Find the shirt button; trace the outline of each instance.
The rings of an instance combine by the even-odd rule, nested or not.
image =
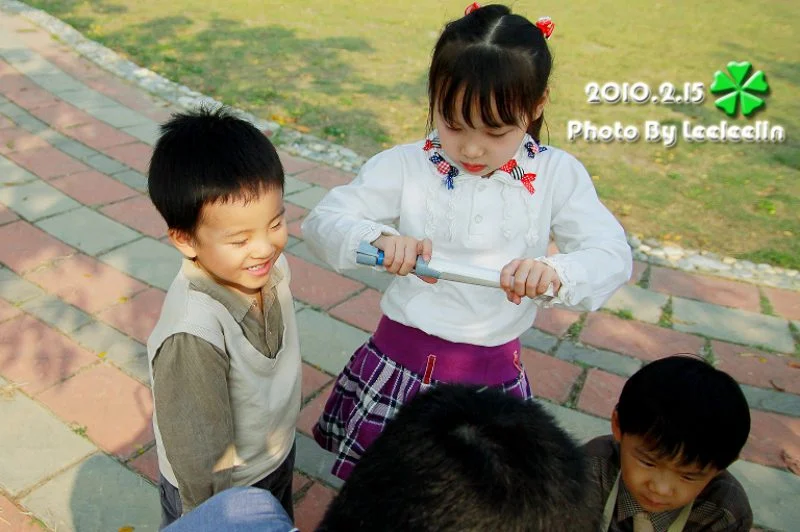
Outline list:
[[[478,224],[482,222],[483,218],[481,215],[476,215],[474,218],[475,223],[479,223]]]

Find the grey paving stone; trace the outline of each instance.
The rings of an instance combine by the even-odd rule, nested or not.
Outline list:
[[[304,360],[318,367],[331,374],[336,375],[341,371],[356,349],[368,339],[369,335],[362,331],[335,319],[326,314],[310,309],[305,309],[297,314],[299,334],[301,341],[301,353]]]
[[[302,181],[290,176],[285,177],[284,192],[285,196],[290,196],[288,195],[294,194],[300,191],[305,190],[311,187],[311,185]]]
[[[160,519],[160,507],[158,489],[142,477],[105,455],[98,453],[62,473],[24,497],[21,502],[51,528],[60,531],[115,531],[127,526],[138,532],[158,530]]]
[[[46,293],[36,285],[26,280],[10,270],[0,266],[0,297],[13,304],[18,305],[30,300],[43,296]]]
[[[128,374],[148,386],[150,385],[147,357],[146,346],[111,327],[99,321],[94,321],[72,333],[70,337],[86,348],[91,350],[100,357],[111,362]]]
[[[128,170],[129,168],[121,163],[101,153],[94,152],[94,154],[89,156],[84,159],[85,163],[102,173],[109,175]]]
[[[9,47],[5,46],[0,49],[0,55],[19,71],[29,76],[34,76],[44,74],[57,74],[61,72],[58,68],[38,54],[27,48],[19,47],[18,43]]]
[[[537,350],[541,352],[548,353],[555,347],[558,342],[558,338],[554,336],[534,328],[530,328],[520,336],[520,340],[523,346]]]
[[[800,397],[794,394],[765,389],[747,385],[740,385],[744,393],[751,408],[762,410],[769,411],[794,417],[800,417]]]
[[[394,278],[392,274],[366,266],[362,266],[357,268],[345,270],[340,273],[344,276],[362,283],[381,292],[385,292]]]
[[[77,435],[70,428],[39,404],[17,391],[12,393],[10,397],[0,398],[0,417],[4,426],[0,433],[0,486],[14,496],[97,450],[88,440]]]
[[[95,255],[141,237],[139,233],[122,224],[111,219],[98,212],[86,207],[81,208],[37,222],[36,225],[52,235],[90,255]]]
[[[38,177],[17,165],[11,161],[0,155],[0,185],[5,185],[29,182],[38,180]]]
[[[0,113],[16,121],[19,116],[29,114],[22,108],[11,102],[7,100],[4,103],[0,104]]]
[[[797,526],[800,521],[800,506],[797,502],[800,491],[800,477],[787,472],[740,460],[729,467],[729,471],[742,483],[748,496],[754,515],[754,524],[774,530],[791,532],[798,530]]]
[[[631,312],[634,317],[638,320],[653,323],[658,323],[663,307],[668,302],[668,296],[647,290],[637,286],[629,285],[623,285],[614,294],[604,307],[611,310],[622,311],[626,310]]]
[[[42,137],[49,142],[51,142],[44,133],[49,131],[55,134],[49,127],[49,125],[30,114],[26,114],[18,117],[14,120],[18,125],[30,133],[34,133]]]
[[[317,186],[312,186],[304,190],[286,196],[286,200],[294,204],[310,210],[327,194],[328,190]]]
[[[88,111],[90,109],[113,106],[118,105],[116,101],[101,94],[91,89],[76,90],[63,91],[57,95],[64,100],[80,109]]]
[[[710,337],[752,346],[763,346],[779,352],[790,353],[794,351],[794,343],[789,330],[787,320],[740,310],[722,307],[706,303],[673,297],[673,326],[676,330],[702,334]]]
[[[567,341],[565,341],[560,344],[556,353],[556,357],[569,362],[579,362],[611,372],[623,376],[630,376],[638,370],[641,366],[641,361],[609,351],[598,349]]]
[[[86,110],[90,115],[117,128],[122,128],[144,124],[153,122],[149,118],[129,108],[117,103],[113,105],[105,107],[96,107]]]
[[[62,137],[62,139],[56,140],[51,143],[59,149],[75,158],[88,163],[88,159],[93,156],[98,155],[98,152],[75,140],[67,137]]]
[[[57,297],[48,294],[28,301],[20,306],[22,309],[38,318],[42,321],[53,326],[68,335],[77,329],[95,320],[90,315],[75,307],[66,303]]]
[[[321,267],[332,271],[332,268],[323,261],[318,258],[308,247],[308,245],[303,241],[301,241],[293,247],[289,252],[293,255]]]
[[[78,208],[80,204],[68,196],[41,180],[28,183],[0,188],[0,201],[20,215],[28,220],[33,221]]]
[[[146,193],[148,189],[147,180],[145,176],[134,170],[127,169],[113,174],[111,177],[136,190]]]
[[[300,239],[293,236],[289,235],[287,243],[285,250],[289,250],[294,246],[304,241]]]
[[[610,422],[569,408],[544,401],[540,401],[540,404],[555,418],[559,425],[572,435],[575,439],[582,443],[590,440],[595,437],[612,433]]]
[[[149,237],[146,237],[121,247],[98,257],[102,261],[138,279],[164,290],[168,289],[177,272],[180,267],[182,256],[174,247]]]
[[[148,122],[122,128],[123,131],[152,146],[154,146],[160,134],[159,124],[147,118]]]
[[[87,86],[74,78],[63,72],[51,72],[47,73],[28,73],[28,76],[36,83],[43,88],[57,95],[69,91],[73,91],[90,90]]]
[[[335,460],[334,455],[324,450],[311,438],[303,434],[297,433],[296,440],[296,452],[295,467],[304,473],[314,478],[319,479],[331,486],[338,489],[343,485],[343,481],[330,473]]]

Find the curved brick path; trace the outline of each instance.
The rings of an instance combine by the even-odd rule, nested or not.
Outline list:
[[[164,241],[165,227],[145,196],[145,173],[158,122],[170,115],[167,105],[117,79],[55,42],[50,35],[17,16],[0,12],[0,421],[0,530],[116,530],[124,526],[155,531],[160,513],[154,479],[156,468],[144,344],[178,264],[178,253]],[[800,294],[638,264],[632,282],[617,294],[604,311],[585,315],[562,310],[543,311],[526,336],[524,357],[536,391],[562,423],[581,439],[609,431],[608,418],[623,381],[645,361],[680,351],[703,353],[742,382],[753,409],[753,432],[741,460],[732,468],[750,493],[758,526],[778,530],[798,530],[800,479],[789,469],[800,457],[800,359],[779,353],[797,353],[796,335],[800,312]],[[292,238],[288,249],[304,354],[303,407],[299,424],[296,513],[301,531],[312,530],[339,483],[326,474],[330,458],[307,437],[330,388],[332,377],[377,323],[379,296],[389,277],[363,269],[344,277],[328,270],[310,255],[299,233],[299,221],[329,188],[352,179],[351,175],[281,153],[288,176],[286,194]]]

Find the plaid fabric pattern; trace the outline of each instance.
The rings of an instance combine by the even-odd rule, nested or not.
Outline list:
[[[319,420],[313,430],[315,440],[323,448],[338,455],[331,473],[345,481],[364,452],[383,430],[389,420],[395,417],[402,405],[416,394],[440,383],[434,377],[429,384],[425,384],[422,376],[397,364],[379,351],[370,341],[356,351],[338,378]],[[502,385],[501,389],[509,395],[531,400],[532,394],[527,376],[523,370],[519,377]]]
[[[740,483],[728,472],[724,471],[712,480],[694,501],[689,520],[684,528],[685,532],[700,531],[723,532],[750,532],[753,520],[752,511],[745,493]],[[603,436],[593,440],[584,446],[590,458],[591,472],[605,502],[609,495],[620,468],[619,446],[611,436]],[[624,483],[620,482],[615,514],[608,532],[631,532],[633,528],[633,517],[636,513],[644,511],[625,487]],[[650,514],[650,518],[656,532],[666,532],[670,525],[680,513],[680,509],[670,511]]]

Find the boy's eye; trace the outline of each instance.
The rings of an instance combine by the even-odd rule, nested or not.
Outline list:
[[[246,238],[245,240],[243,240],[232,242],[229,244],[236,246],[242,246],[246,244],[247,242]]]
[[[282,218],[279,220],[269,228],[272,230],[276,230],[282,227],[284,222],[283,218]]]
[[[648,467],[653,467],[654,465],[653,463],[643,459],[639,458],[638,460],[643,466]]]

